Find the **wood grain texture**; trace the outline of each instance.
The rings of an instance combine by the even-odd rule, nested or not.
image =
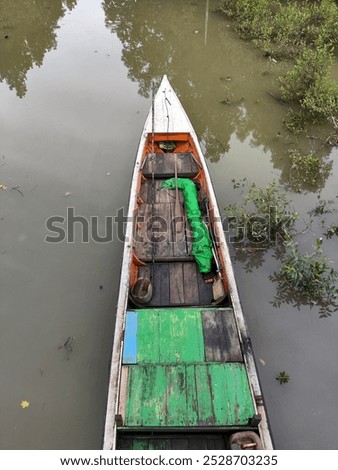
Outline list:
[[[206,361],[229,362],[242,362],[243,358],[241,350],[240,343],[236,327],[234,315],[232,309],[217,309],[215,310],[206,310],[201,312],[202,317],[204,340],[206,355]]]
[[[174,177],[175,173],[175,168],[174,157],[176,154],[177,162],[177,176],[180,177],[192,178],[196,176],[198,172],[198,166],[190,153],[156,153],[153,160],[150,156],[147,160],[143,168],[143,175],[148,178],[151,178],[153,173],[155,178],[168,179],[166,178]]]
[[[254,413],[254,408],[244,365],[233,363],[210,363],[212,364],[143,365],[129,365],[128,384],[128,392],[126,410],[125,427],[165,427],[169,426],[182,427],[219,426],[233,426],[246,425]],[[194,389],[192,393],[186,394],[187,384]]]

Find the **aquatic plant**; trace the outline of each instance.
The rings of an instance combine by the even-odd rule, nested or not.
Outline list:
[[[314,154],[302,155],[298,151],[292,150],[289,154],[291,166],[290,167],[290,175],[288,179],[288,185],[293,191],[300,192],[305,190],[310,191],[318,191],[318,189],[324,187],[325,182],[331,171],[333,162]]]
[[[333,206],[335,202],[334,200],[326,200],[320,199],[320,195],[319,197],[318,204],[312,209],[307,213],[311,216],[320,216],[326,214],[330,214],[336,212],[336,210]]]
[[[332,311],[337,311],[336,299],[338,296],[338,290],[336,285],[338,278],[338,272],[332,267],[332,263],[328,257],[323,254],[322,247],[322,239],[320,238],[315,241],[314,252],[302,254],[298,248],[298,243],[292,241],[286,242],[286,251],[282,258],[282,265],[279,273],[269,278],[278,282],[278,294],[274,302],[274,306],[279,306],[282,301],[288,298],[296,301],[295,307],[302,304],[317,305],[320,309],[320,316],[325,317],[330,315]]]
[[[325,235],[327,238],[331,238],[335,235],[338,236],[338,226],[334,224],[327,226],[327,230],[325,234]]]
[[[306,131],[309,123],[305,112],[301,109],[296,111],[292,109],[290,109],[285,118],[283,121],[283,123],[286,129],[290,132],[295,135],[298,135]]]
[[[230,204],[225,207],[225,212],[229,221],[229,228],[235,230],[236,236],[230,241],[240,242],[244,244],[258,244],[266,246],[271,246],[276,244],[276,242],[290,239],[295,223],[298,218],[298,214],[291,206],[291,201],[288,195],[278,183],[274,180],[264,188],[260,188],[253,184],[249,186],[247,180],[240,182],[233,181],[235,189],[241,187],[247,189],[247,194],[243,195],[243,201],[239,204]]]
[[[284,371],[282,371],[276,376],[276,380],[279,381],[280,384],[288,383],[290,379],[289,375]]]

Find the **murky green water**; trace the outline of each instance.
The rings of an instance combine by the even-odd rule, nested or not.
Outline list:
[[[308,182],[298,181],[296,187],[287,150],[296,146],[307,152],[317,146],[315,139],[298,140],[288,135],[281,124],[288,109],[266,92],[277,92],[276,79],[285,66],[270,62],[248,43],[239,40],[224,17],[215,12],[217,1],[147,0],[140,1],[54,0],[16,2],[0,0],[0,181],[8,189],[1,189],[0,238],[1,275],[0,334],[0,449],[99,449],[101,445],[111,345],[122,249],[117,239],[110,243],[81,242],[81,232],[76,230],[74,243],[45,244],[46,220],[53,215],[66,216],[67,207],[73,207],[77,216],[98,217],[99,232],[104,235],[104,217],[114,215],[119,207],[127,205],[132,167],[140,133],[150,105],[149,92],[151,81],[167,73],[204,145],[220,206],[238,198],[230,180],[245,178],[261,186],[275,178],[293,189],[312,191],[291,193],[296,207],[303,217],[316,204],[318,192],[325,199],[337,199],[337,151],[320,150],[331,166],[325,177],[318,177],[309,187]],[[317,311],[304,306],[299,311],[286,304],[275,310],[271,305],[276,287],[267,277],[280,265],[268,252],[263,263],[248,274],[238,260],[235,265],[239,288],[251,332],[276,445],[280,449],[334,449],[338,447],[335,432],[338,415],[337,397],[338,317],[320,319]],[[336,238],[325,241],[325,252],[337,263]],[[274,378],[280,370],[286,370],[292,379],[282,387]],[[315,238],[309,230],[300,240],[308,250]],[[71,337],[71,351],[63,345]],[[21,401],[30,402],[27,408],[21,408]]]

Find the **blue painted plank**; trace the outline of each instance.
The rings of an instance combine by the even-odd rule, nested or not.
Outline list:
[[[132,311],[128,311],[126,316],[125,335],[124,339],[123,360],[123,364],[137,364],[137,343],[138,321],[138,312]]]

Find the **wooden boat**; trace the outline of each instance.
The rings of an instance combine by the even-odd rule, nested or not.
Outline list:
[[[165,75],[155,96],[141,136],[133,174],[127,222],[111,364],[103,449],[272,449],[273,445],[249,337],[238,294],[232,266],[210,177],[196,134],[179,100]],[[202,252],[211,268],[204,267],[195,244],[197,238],[194,218],[188,215],[189,197],[181,187],[185,184],[195,189],[200,214],[193,214],[199,224],[202,240],[205,235],[201,226],[206,228],[208,250]]]

